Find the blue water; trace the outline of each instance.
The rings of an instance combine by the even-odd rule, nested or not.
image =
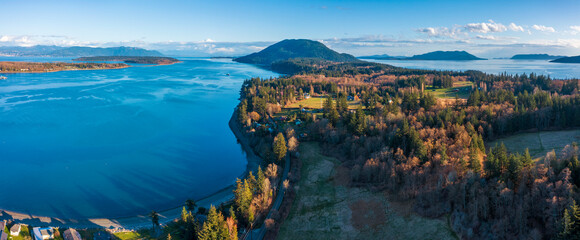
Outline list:
[[[454,70],[458,71],[477,70],[487,73],[494,74],[504,73],[513,74],[528,74],[532,73],[551,76],[553,78],[563,79],[580,78],[580,64],[557,63],[553,63],[546,60],[522,60],[496,59],[472,61],[434,61],[412,60],[375,60],[365,59],[363,60],[388,64],[393,66],[418,69],[443,70]]]
[[[9,78],[0,82],[0,209],[62,218],[115,217],[144,214],[153,210],[162,210],[182,205],[187,198],[199,199],[233,183],[245,170],[246,158],[227,124],[239,97],[239,90],[243,80],[254,76],[269,77],[277,74],[248,65],[230,61],[188,58],[177,64],[162,66],[137,66],[125,69],[25,74],[4,74]]]

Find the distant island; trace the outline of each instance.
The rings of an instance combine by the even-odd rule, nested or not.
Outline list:
[[[274,44],[259,52],[233,59],[237,62],[254,64],[269,67],[276,62],[297,58],[307,58],[320,59],[335,62],[357,62],[362,61],[349,54],[343,53],[342,54],[330,49],[323,44],[317,41],[302,39],[287,39]]]
[[[465,51],[435,51],[419,55],[415,55],[411,57],[400,57],[390,56],[386,54],[380,55],[364,56],[358,58],[364,59],[387,60],[445,60],[454,61],[477,60],[485,60],[487,59],[477,57]]]
[[[458,60],[462,61],[467,60],[485,60],[487,59],[477,57],[465,51],[434,51],[436,52],[431,52],[419,55],[415,55],[411,57],[404,59],[405,60],[453,60],[457,61]]]
[[[116,47],[104,48],[82,47],[77,46],[73,47],[47,46],[38,45],[36,46],[28,47],[10,46],[0,47],[0,56],[13,56],[36,57],[74,57],[97,56],[164,56],[159,51],[150,50],[134,47]]]
[[[549,61],[551,62],[562,63],[580,63],[580,56],[575,56],[571,57],[564,57],[553,60]]]
[[[565,56],[557,56],[545,54],[517,54],[510,58],[510,59],[517,60],[549,60],[556,59],[564,57]]]
[[[382,55],[377,55],[363,56],[357,57],[360,59],[367,59],[384,60],[398,60],[403,59],[408,57],[400,56],[391,56],[387,54],[380,54]]]
[[[180,62],[180,61],[174,58],[168,57],[143,56],[95,56],[93,57],[81,57],[72,60],[75,61],[115,61],[128,63],[141,64],[148,64],[167,65],[175,63]]]
[[[76,63],[54,62],[0,62],[0,73],[30,73],[53,72],[61,71],[78,70],[93,70],[112,69],[116,69],[129,67],[129,65],[121,63]]]

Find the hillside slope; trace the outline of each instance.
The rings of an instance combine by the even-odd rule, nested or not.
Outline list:
[[[296,58],[316,58],[336,62],[356,62],[360,60],[351,55],[343,53],[342,54],[330,49],[323,44],[317,41],[302,39],[287,39],[274,44],[259,52],[238,58],[233,60],[239,62],[261,65],[269,67],[272,63]]]

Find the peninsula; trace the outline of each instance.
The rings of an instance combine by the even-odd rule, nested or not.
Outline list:
[[[53,72],[61,71],[78,70],[93,70],[112,69],[116,69],[129,67],[129,65],[122,63],[77,63],[55,62],[15,62],[5,61],[0,63],[0,73],[30,73]]]
[[[115,61],[128,63],[141,64],[148,64],[167,65],[175,63],[180,62],[180,61],[174,58],[168,57],[146,56],[94,56],[92,57],[81,57],[72,60],[75,61]]]
[[[580,56],[575,56],[571,57],[565,57],[559,58],[551,61],[549,62],[564,63],[580,63]]]
[[[509,59],[516,60],[549,60],[556,59],[564,57],[565,56],[557,56],[545,54],[517,54],[512,57]]]

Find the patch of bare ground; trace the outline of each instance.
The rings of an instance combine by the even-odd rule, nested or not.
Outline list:
[[[317,143],[305,142],[300,145],[300,159],[302,163],[300,180],[294,187],[296,195],[288,216],[282,224],[278,233],[277,239],[455,239],[447,226],[446,222],[440,219],[429,219],[420,217],[412,212],[412,204],[407,204],[403,202],[391,202],[387,200],[389,196],[381,192],[374,192],[365,188],[355,187],[349,187],[350,178],[349,169],[334,158],[326,156],[320,154],[320,149]]]

